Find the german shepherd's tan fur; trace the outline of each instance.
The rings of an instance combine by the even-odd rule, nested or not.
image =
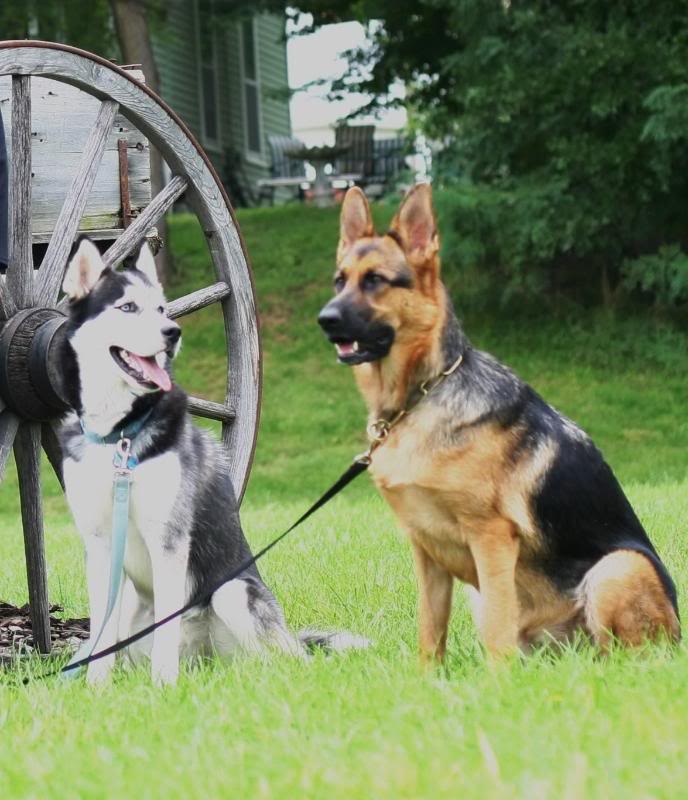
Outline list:
[[[410,539],[414,554],[419,590],[419,646],[424,660],[444,657],[454,578],[472,587],[474,619],[488,654],[497,656],[547,639],[564,640],[580,629],[605,649],[614,638],[631,646],[659,636],[680,637],[674,585],[608,466],[585,433],[547,404],[533,390],[492,357],[473,348],[461,330],[440,277],[439,245],[429,185],[418,185],[405,198],[388,232],[381,236],[374,231],[367,201],[360,189],[350,189],[343,203],[335,280],[336,296],[322,311],[318,321],[337,348],[340,361],[353,365],[356,381],[369,409],[369,422],[392,418],[400,409],[416,404],[372,456],[371,475]],[[441,374],[460,357],[460,366],[426,397],[419,398],[420,383]]]

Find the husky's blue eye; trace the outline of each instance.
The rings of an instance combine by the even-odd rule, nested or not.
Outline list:
[[[343,275],[339,275],[335,277],[334,283],[334,287],[336,292],[340,292],[344,288],[346,281]]]
[[[138,307],[135,303],[131,302],[127,302],[117,307],[117,309],[126,313],[132,313],[137,311]]]

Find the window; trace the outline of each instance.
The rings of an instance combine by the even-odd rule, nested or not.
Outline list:
[[[219,125],[219,101],[217,57],[213,0],[198,0],[197,7],[198,52],[201,123],[202,137],[205,143],[211,145],[219,143],[220,136]]]
[[[255,22],[253,18],[244,20],[240,23],[242,72],[242,84],[244,113],[245,147],[249,157],[261,158],[263,149],[262,144],[262,134],[259,74],[255,32]]]

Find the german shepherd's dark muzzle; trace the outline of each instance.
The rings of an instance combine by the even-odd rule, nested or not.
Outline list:
[[[329,339],[335,346],[340,364],[355,365],[380,359],[387,355],[394,341],[394,329],[386,323],[374,320],[372,308],[356,302],[351,292],[345,291],[327,304],[319,313],[318,322]]]

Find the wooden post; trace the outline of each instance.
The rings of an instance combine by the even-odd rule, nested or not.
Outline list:
[[[118,153],[119,173],[120,195],[122,210],[122,224],[124,229],[127,229],[131,223],[132,217],[131,203],[129,189],[129,176],[127,146],[127,139],[118,139]]]

